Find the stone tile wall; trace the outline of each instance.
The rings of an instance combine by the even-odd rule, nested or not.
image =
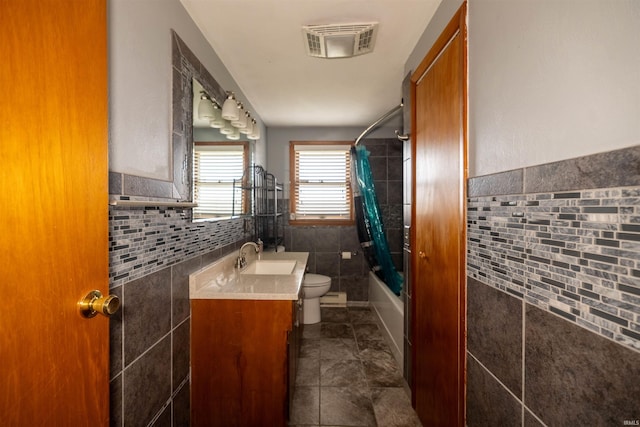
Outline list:
[[[385,139],[363,139],[361,143],[370,153],[369,160],[378,201],[392,258],[397,271],[403,271],[403,144],[395,138],[387,138]]]
[[[553,425],[624,425],[624,421],[634,421],[640,419],[637,397],[640,390],[637,380],[640,367],[640,353],[594,333],[553,313],[530,304],[524,300],[474,279],[468,277],[468,295],[467,426],[503,425],[522,425],[532,426]]]
[[[288,251],[296,251],[309,252],[308,264],[308,272],[329,276],[332,280],[331,291],[346,292],[348,302],[368,302],[368,266],[361,251],[355,226],[293,226],[285,225],[285,245]],[[341,254],[344,251],[355,253],[350,259],[341,259]]]
[[[640,146],[627,149],[471,179],[468,188],[468,412],[468,425],[620,425],[640,419],[637,397],[640,391],[640,352]]]
[[[238,248],[252,236],[244,232],[244,220],[192,223],[186,211],[174,208],[151,207],[142,208],[128,208],[110,207],[110,283],[111,293],[118,295],[122,303],[121,309],[110,321],[110,361],[111,365],[110,386],[111,426],[134,425],[189,425],[190,399],[189,391],[190,349],[190,313],[188,275]],[[250,223],[247,230],[253,230]]]
[[[152,205],[144,208],[128,208],[111,206],[109,214],[109,246],[110,260],[109,275],[111,288],[147,275],[171,265],[212,250],[218,249],[250,237],[253,231],[253,220],[240,218],[209,222],[191,222],[191,209],[157,207]]]

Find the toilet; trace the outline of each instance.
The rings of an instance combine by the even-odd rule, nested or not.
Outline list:
[[[306,273],[304,277],[302,286],[304,291],[303,302],[303,324],[314,324],[320,322],[321,318],[320,309],[320,297],[327,293],[331,286],[331,278],[323,275]]]

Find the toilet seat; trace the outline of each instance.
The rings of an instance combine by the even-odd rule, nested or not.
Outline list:
[[[316,274],[308,273],[304,275],[303,284],[304,287],[315,287],[324,286],[331,283],[331,278],[327,276]]]

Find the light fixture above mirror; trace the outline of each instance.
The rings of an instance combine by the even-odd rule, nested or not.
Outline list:
[[[218,106],[213,102],[208,94],[204,91],[200,91],[201,96],[200,97],[200,101],[198,107],[198,117],[201,119],[207,119],[212,120],[215,116],[215,111]]]
[[[256,140],[260,139],[260,128],[257,124],[256,120],[252,118],[252,128],[251,133],[248,134],[247,137],[252,140]]]
[[[227,92],[227,97],[222,107],[222,116],[225,120],[232,121],[238,120],[239,116],[239,104],[235,98],[234,92]]]
[[[227,97],[221,107],[219,103],[204,90],[200,90],[199,84],[198,87],[194,92],[199,92],[199,99],[197,107],[197,119],[205,126],[220,129],[220,133],[224,135],[230,140],[240,140],[240,134],[246,135],[249,140],[256,140],[260,139],[260,129],[255,120],[251,117],[251,113],[245,109],[243,104],[237,101],[234,92],[226,92]]]

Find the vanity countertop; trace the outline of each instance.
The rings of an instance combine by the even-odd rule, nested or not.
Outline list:
[[[246,300],[298,300],[308,257],[308,252],[263,252],[260,260],[295,260],[296,264],[292,273],[288,275],[264,275],[242,274],[234,266],[238,253],[234,252],[213,263],[189,275],[189,285],[190,299],[223,299]],[[246,252],[248,265],[256,259],[250,248]]]

